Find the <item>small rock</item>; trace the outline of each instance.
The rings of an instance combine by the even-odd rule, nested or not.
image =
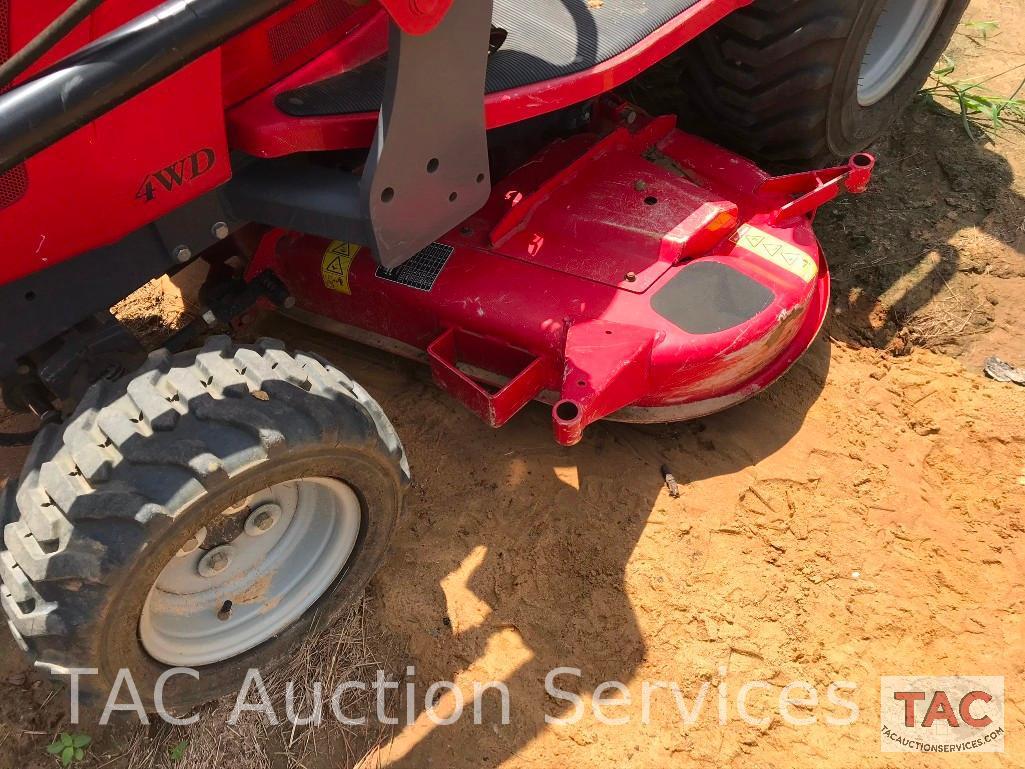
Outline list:
[[[1025,369],[1015,367],[995,356],[992,356],[984,362],[984,373],[989,377],[1000,382],[1009,382],[1021,385],[1025,385]]]

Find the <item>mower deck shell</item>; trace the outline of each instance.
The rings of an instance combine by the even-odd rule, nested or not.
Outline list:
[[[288,286],[304,319],[356,340],[429,362],[440,385],[494,426],[501,425],[532,399],[552,402],[556,439],[568,446],[580,440],[585,425],[609,416],[630,421],[671,421],[702,416],[753,396],[783,374],[813,342],[828,309],[829,275],[808,214],[779,220],[779,210],[798,197],[800,183],[821,198],[824,178],[841,179],[835,174],[781,183],[743,158],[676,129],[674,118],[648,119],[622,104],[610,129],[556,143],[499,183],[485,208],[396,271],[380,269],[365,248],[280,230],[267,233],[249,269],[251,274],[272,268]]]

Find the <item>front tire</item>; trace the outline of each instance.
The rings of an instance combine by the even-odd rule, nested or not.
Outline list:
[[[759,160],[805,169],[861,151],[882,135],[912,99],[947,45],[969,0],[758,0],[734,12],[691,44],[684,52],[683,88],[689,93],[688,108],[698,114],[704,133]]]
[[[253,346],[236,346],[219,336],[200,350],[174,356],[156,351],[141,371],[119,382],[94,384],[66,425],[48,427],[37,439],[15,495],[6,495],[4,551],[0,551],[0,600],[16,638],[42,669],[58,676],[71,668],[96,668],[99,674],[82,679],[84,699],[102,702],[121,668],[129,669],[148,710],[153,708],[154,683],[171,666],[194,667],[201,677],[174,676],[163,690],[163,705],[170,709],[187,709],[237,689],[249,668],[267,668],[305,635],[315,617],[330,620],[355,602],[382,560],[398,518],[409,474],[401,443],[381,409],[361,387],[325,361],[304,354],[292,355],[270,339]]]

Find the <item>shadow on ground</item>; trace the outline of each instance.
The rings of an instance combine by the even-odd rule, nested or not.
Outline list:
[[[886,137],[869,149],[879,158],[872,184],[864,195],[839,199],[820,211],[815,227],[831,265],[834,281],[833,307],[838,320],[832,332],[839,339],[858,346],[871,346],[902,354],[915,344],[958,355],[958,338],[987,330],[997,318],[993,307],[1006,297],[990,279],[1025,277],[1025,199],[1014,187],[1014,171],[982,129],[993,127],[981,120],[970,129],[980,138],[972,140],[959,113],[939,103],[922,98],[910,106]],[[705,129],[692,115],[677,79],[680,64],[672,58],[624,88],[624,95],[658,114],[681,109],[681,127],[700,133]],[[998,139],[1013,144],[1022,140],[1020,127],[1008,123],[1001,131]],[[936,300],[950,300],[946,306],[929,307]]]
[[[539,405],[529,407],[500,431],[492,431],[434,387],[425,370],[276,318],[260,330],[335,360],[372,392],[392,418],[409,452],[415,480],[408,506],[408,519],[375,586],[383,630],[409,649],[409,660],[416,668],[418,721],[397,735],[388,755],[402,767],[436,766],[453,746],[476,745],[477,766],[497,766],[548,728],[544,716],[565,716],[569,704],[545,696],[545,674],[561,665],[579,668],[582,674],[558,679],[560,688],[589,691],[605,680],[630,681],[646,652],[624,575],[641,533],[667,502],[660,467],[668,463],[681,484],[736,472],[772,454],[795,434],[824,386],[830,355],[829,341],[820,339],[809,354],[771,391],[724,414],[681,425],[636,426],[602,423],[590,427],[581,445],[561,448],[552,441],[549,409]],[[502,727],[497,698],[486,698],[481,726],[468,716],[451,726],[433,728],[422,716],[426,686],[435,681],[459,681],[464,674],[480,681],[502,680],[510,690],[510,725]],[[680,539],[681,568],[699,568],[707,554],[701,543]],[[467,446],[481,461],[466,463]],[[682,634],[700,632],[695,626],[673,630]]]

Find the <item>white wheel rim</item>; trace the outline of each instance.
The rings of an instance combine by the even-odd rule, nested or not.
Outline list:
[[[297,621],[335,582],[352,553],[360,533],[362,514],[359,499],[350,487],[336,479],[308,478],[274,485],[250,497],[224,515],[245,515],[247,524],[235,539],[210,551],[208,542],[196,549],[184,548],[165,566],[147,597],[138,626],[143,647],[150,656],[166,665],[198,667],[228,660],[256,647],[280,633]],[[260,530],[255,520],[262,511],[268,515],[258,521],[267,531]],[[227,562],[213,554],[219,550],[226,554]],[[203,539],[206,528],[196,533]]]
[[[911,67],[929,39],[938,21],[944,6],[944,0],[887,0],[868,44],[859,73],[858,102],[863,107],[871,106],[887,96],[897,85]]]

